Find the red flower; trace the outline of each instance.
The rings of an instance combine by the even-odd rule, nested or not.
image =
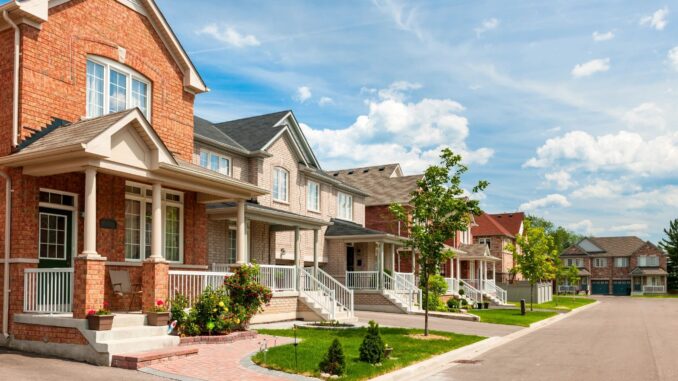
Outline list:
[[[109,308],[110,304],[106,301],[103,302],[103,307],[105,308]]]
[[[91,309],[87,311],[87,314],[88,316],[95,315],[96,311],[92,309]]]
[[[164,305],[164,301],[159,299],[156,301],[156,305],[159,306],[159,307]]]

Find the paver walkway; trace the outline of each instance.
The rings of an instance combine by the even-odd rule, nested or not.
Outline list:
[[[265,339],[268,343],[268,347],[290,343],[293,339],[260,335],[255,339],[245,340],[227,344],[218,344],[196,345],[199,349],[198,355],[162,363],[155,364],[141,371],[162,376],[170,376],[162,373],[168,373],[174,375],[179,379],[222,380],[228,379],[235,380],[242,380],[265,381],[282,380],[279,376],[257,372],[243,365],[242,360],[260,349],[261,342]]]

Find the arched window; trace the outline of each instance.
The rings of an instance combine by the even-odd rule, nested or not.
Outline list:
[[[151,84],[149,80],[134,70],[117,62],[102,57],[88,56],[87,63],[86,88],[87,92],[87,117],[92,118],[136,107],[140,109],[147,119],[150,120],[151,112]]]
[[[272,196],[274,200],[279,201],[288,202],[288,193],[289,175],[288,171],[281,167],[275,167],[273,171],[273,181]]]

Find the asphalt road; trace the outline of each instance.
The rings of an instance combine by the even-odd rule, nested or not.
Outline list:
[[[600,297],[601,303],[556,323],[519,338],[473,359],[478,361],[459,363],[427,379],[431,381],[452,380],[522,380],[528,381],[559,380],[613,380],[617,381],[630,380],[650,381],[661,380],[678,380],[678,299],[661,299],[618,297]]]

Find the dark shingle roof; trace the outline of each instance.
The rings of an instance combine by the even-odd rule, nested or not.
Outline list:
[[[363,227],[362,225],[347,221],[338,219],[330,219],[334,223],[328,227],[325,233],[325,237],[338,236],[350,236],[373,235],[384,235],[388,233],[380,231]]]
[[[642,247],[648,243],[635,236],[623,236],[621,237],[592,237],[586,238],[575,245],[568,248],[563,251],[562,255],[594,255],[620,257],[631,256]],[[581,245],[584,240],[589,241],[602,250],[603,251],[587,252]],[[658,255],[663,255],[662,251],[658,249],[657,250]]]
[[[246,118],[225,122],[214,124],[214,127],[230,137],[240,145],[250,151],[256,151],[260,150],[286,126],[273,127],[286,115],[291,111],[287,110],[274,113]]]
[[[400,171],[396,171],[401,165],[397,163],[393,163],[391,164],[387,164],[356,168],[352,168],[333,170],[327,172],[336,176],[344,176],[349,174],[353,177],[372,176],[377,175],[383,177],[387,177],[402,176],[402,173]]]
[[[202,118],[195,116],[194,119],[194,133],[199,136],[230,146],[239,150],[247,151],[243,146],[238,143],[219,129],[215,127],[213,123]]]
[[[365,206],[381,205],[385,205],[393,203],[407,203],[410,201],[412,192],[417,189],[417,182],[424,175],[400,176],[389,177],[397,168],[398,164],[387,165],[352,169],[348,169],[337,171],[328,171],[334,178],[363,190],[371,195],[365,201]],[[381,167],[385,170],[380,171]]]

